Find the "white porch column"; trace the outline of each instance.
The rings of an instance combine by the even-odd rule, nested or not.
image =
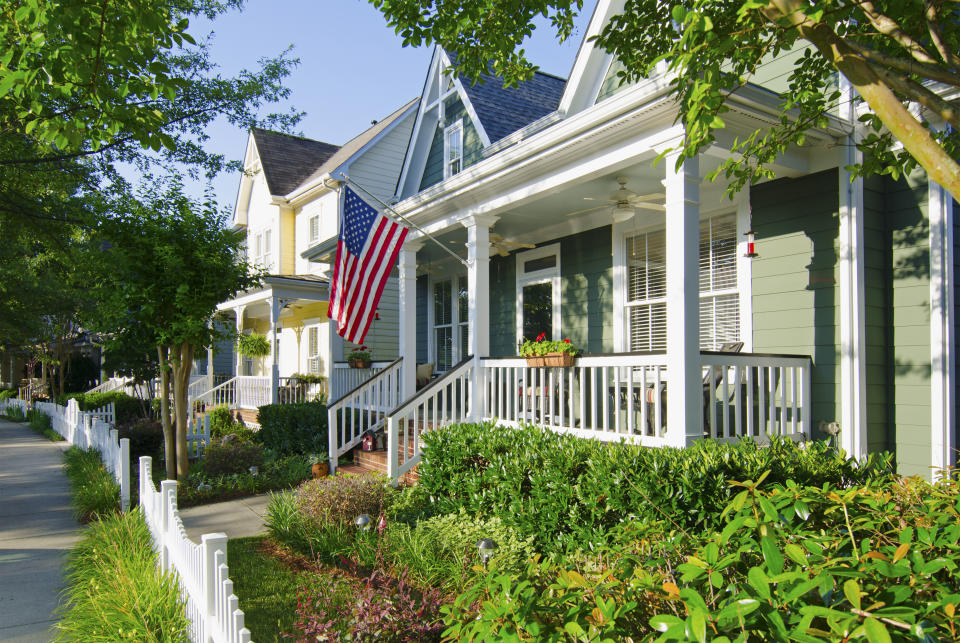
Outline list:
[[[417,353],[416,330],[418,320],[416,318],[416,255],[423,245],[420,239],[412,239],[404,243],[400,250],[398,266],[399,280],[399,339],[400,355],[404,357],[401,366],[401,400],[408,400],[416,391],[416,363]],[[420,322],[426,324],[426,319]]]
[[[499,218],[492,215],[471,215],[461,219],[461,224],[467,228],[468,270],[468,342],[474,361],[472,384],[473,392],[469,406],[471,420],[480,421],[485,417],[483,386],[484,379],[479,360],[490,355],[490,328],[489,324],[490,310],[489,275],[490,228]]]
[[[678,152],[671,152],[665,157],[666,177],[666,268],[667,368],[668,374],[667,399],[667,440],[672,446],[683,447],[702,437],[701,424],[703,399],[699,344],[699,162],[697,158],[687,160],[677,169]]]
[[[236,316],[235,320],[237,336],[238,335],[242,334],[244,307],[233,308]],[[235,361],[235,376],[240,376],[242,373],[242,355],[240,354],[236,344],[234,345]]]
[[[841,394],[840,407],[840,444],[849,457],[861,459],[867,456],[866,365],[865,326],[864,264],[863,178],[850,181],[850,173],[841,167],[839,171],[839,256]],[[861,154],[855,149],[853,138],[849,137],[847,165],[859,163]],[[804,404],[811,404],[812,400],[805,400]]]
[[[930,232],[930,331],[931,365],[931,465],[936,468],[930,472],[931,479],[936,479],[943,469],[954,464],[956,459],[956,445],[955,378],[956,366],[954,320],[955,313],[954,282],[954,221],[953,200],[950,194],[934,181],[928,181],[928,208]]]
[[[277,324],[279,323],[280,301],[278,297],[269,297],[268,301],[270,308],[271,353],[271,371],[270,376],[271,398],[271,403],[275,404],[279,403],[279,358],[278,352],[279,346],[279,335],[277,331]]]

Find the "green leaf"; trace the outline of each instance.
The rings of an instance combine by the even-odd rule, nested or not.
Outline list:
[[[752,567],[748,572],[748,583],[761,597],[767,600],[770,600],[771,596],[769,585],[769,579],[763,571],[758,567]]]
[[[850,579],[844,582],[843,587],[844,595],[850,603],[855,609],[861,609],[861,592],[858,584],[855,579]]]
[[[772,537],[768,536],[761,537],[761,547],[766,565],[774,575],[778,575],[783,572],[784,564],[784,560]]]
[[[871,643],[891,643],[891,638],[884,624],[876,618],[867,618],[863,624],[867,639]]]
[[[703,613],[699,610],[693,612],[688,619],[689,630],[693,638],[700,643],[705,643],[706,639],[706,620]]]

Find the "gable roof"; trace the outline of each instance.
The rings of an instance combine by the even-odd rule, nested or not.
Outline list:
[[[338,146],[310,139],[253,127],[251,131],[270,194],[275,195],[285,195],[293,189],[307,176],[338,151]]]
[[[315,181],[321,177],[332,172],[358,152],[419,102],[419,96],[405,104],[395,111],[343,145],[305,178],[294,188],[302,188]]]
[[[565,79],[538,70],[531,79],[513,87],[505,87],[502,79],[494,74],[482,73],[477,83],[472,84],[465,79],[458,79],[491,143],[495,142],[552,112],[557,109],[566,85]],[[456,61],[455,54],[443,51],[451,61]]]

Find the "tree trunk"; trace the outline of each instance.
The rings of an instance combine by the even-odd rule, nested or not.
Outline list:
[[[188,391],[192,367],[194,344],[185,342],[174,346],[173,370],[174,374],[174,403],[176,418],[177,464],[178,478],[185,479],[189,471],[188,448],[186,432],[189,416],[188,401]]]
[[[160,411],[164,437],[164,454],[167,480],[177,480],[176,456],[177,454],[175,430],[171,422],[169,401],[170,397],[170,380],[169,347],[158,345],[157,349],[159,361],[160,381],[161,388],[160,393]]]

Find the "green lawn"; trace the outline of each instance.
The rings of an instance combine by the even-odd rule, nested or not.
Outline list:
[[[228,541],[228,556],[229,574],[234,583],[234,591],[240,600],[240,608],[244,611],[246,627],[251,631],[251,639],[258,642],[277,641],[281,639],[281,632],[292,632],[297,610],[297,588],[312,576],[312,572],[295,570],[260,550],[264,537],[233,538]]]

